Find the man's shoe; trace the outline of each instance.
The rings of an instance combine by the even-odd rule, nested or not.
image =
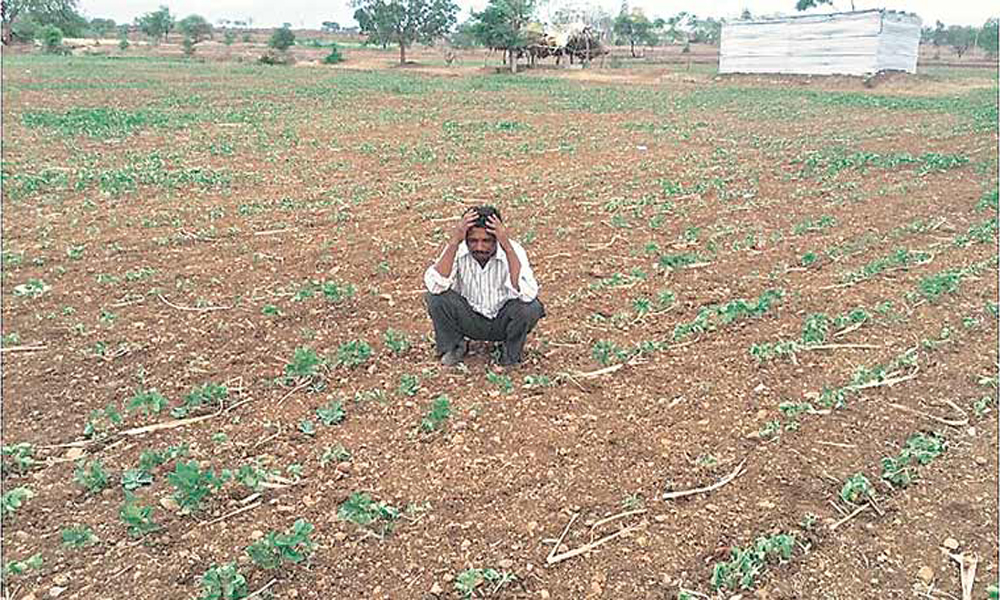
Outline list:
[[[454,366],[462,362],[467,350],[467,341],[462,341],[457,347],[450,351],[445,353],[441,358],[441,364],[449,367]]]

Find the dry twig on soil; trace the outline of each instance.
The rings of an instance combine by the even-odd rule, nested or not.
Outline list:
[[[859,507],[841,519],[830,526],[830,530],[833,531],[862,512],[873,506],[870,504],[866,504]]]
[[[725,485],[737,477],[743,472],[743,468],[747,459],[743,459],[732,472],[714,484],[708,486],[686,490],[664,493],[663,500],[670,500],[682,497],[703,493],[708,493]]]
[[[224,310],[229,310],[233,308],[232,306],[218,306],[196,307],[187,307],[173,304],[162,295],[158,295],[159,299],[169,306],[178,310],[196,312],[206,312]]]
[[[962,419],[956,420],[943,418],[896,403],[889,403],[888,406],[911,414],[923,417],[942,424],[953,427],[965,427],[969,422],[965,412],[952,401],[945,399],[941,403],[947,403],[958,413],[962,415]]]

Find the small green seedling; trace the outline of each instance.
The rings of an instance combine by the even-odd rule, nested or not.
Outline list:
[[[34,492],[29,488],[21,486],[9,490],[3,493],[0,497],[0,518],[6,518],[12,515],[28,500],[34,496]]]
[[[239,571],[235,562],[220,566],[213,565],[202,575],[201,582],[203,593],[199,600],[240,600],[248,596],[246,579]]]
[[[119,515],[122,522],[126,525],[128,534],[132,537],[140,537],[148,533],[158,530],[160,527],[153,519],[154,507],[141,505],[135,497],[126,491],[126,500],[121,509]]]
[[[790,559],[793,553],[795,544],[795,536],[791,534],[776,534],[769,537],[758,537],[755,541],[753,546],[746,548],[733,547],[731,551],[730,561],[715,563],[710,583],[715,590],[724,589],[732,590],[753,588],[759,575],[765,571],[768,563],[774,560],[782,561]]]
[[[487,595],[493,595],[499,592],[503,587],[517,579],[514,574],[504,571],[491,568],[480,569],[476,568],[470,568],[460,573],[455,577],[454,584],[456,590],[463,599],[472,599],[476,594]]]
[[[252,561],[258,566],[265,569],[274,569],[285,563],[297,564],[307,559],[315,549],[315,543],[310,540],[309,535],[315,528],[303,519],[297,519],[289,531],[283,534],[272,531],[263,538],[248,546],[246,550]]]
[[[21,474],[25,473],[39,462],[34,459],[35,449],[33,445],[27,442],[23,442],[7,446],[2,446],[2,472],[6,474],[11,472],[15,472]]]
[[[80,548],[99,541],[97,537],[93,532],[90,527],[82,526],[78,527],[66,528],[61,530],[61,538],[64,545],[73,548]]]
[[[140,468],[138,469],[128,469],[123,472],[121,480],[122,486],[126,491],[132,491],[146,485],[151,485],[153,482],[153,477],[151,473]]]
[[[856,473],[846,480],[840,492],[840,498],[845,502],[849,504],[856,505],[873,497],[874,491],[870,481],[862,473]]]
[[[368,493],[355,492],[345,501],[338,506],[337,515],[339,519],[349,521],[366,529],[381,539],[391,532],[400,516],[400,510],[384,502],[375,502]]]
[[[144,416],[160,413],[167,404],[167,400],[155,389],[145,390],[140,387],[126,405],[126,409],[131,413],[137,411],[141,411]]]
[[[316,410],[316,416],[323,425],[328,426],[336,425],[342,423],[346,415],[342,402],[338,401],[330,401],[328,404]]]
[[[420,388],[420,382],[418,376],[408,373],[404,373],[400,378],[400,382],[398,387],[398,391],[401,395],[409,397],[416,395],[416,394]]]
[[[405,332],[399,331],[392,329],[388,329],[384,334],[384,344],[393,354],[398,356],[404,354],[410,347],[410,342]]]
[[[322,365],[322,361],[318,355],[313,349],[306,347],[298,347],[294,352],[292,360],[285,366],[285,376],[286,384],[292,384],[304,380],[310,379],[318,375],[318,369]]]
[[[30,570],[36,570],[41,569],[43,562],[42,556],[39,552],[22,561],[13,560],[6,563],[3,568],[3,580],[6,581],[10,576],[23,574]]]
[[[258,461],[254,461],[239,468],[235,475],[236,481],[254,492],[260,492],[263,488],[265,483],[270,480],[275,473],[262,467]]]
[[[300,432],[307,436],[314,436],[316,433],[315,423],[308,419],[302,419],[298,424],[298,428]]]
[[[511,379],[508,375],[489,372],[486,377],[488,382],[499,387],[502,393],[507,394],[511,393],[515,388]]]
[[[89,494],[95,494],[106,488],[109,482],[109,476],[100,460],[96,459],[89,461],[83,459],[78,462],[74,472],[74,478],[75,482],[86,490]]]
[[[373,352],[371,346],[363,340],[353,340],[339,345],[337,352],[336,365],[352,368],[357,367],[365,363],[369,359]]]
[[[334,446],[326,448],[323,452],[320,458],[320,466],[323,467],[332,462],[337,463],[347,461],[351,458],[351,454],[343,445],[338,443]]]
[[[441,395],[432,404],[430,409],[421,422],[421,428],[426,432],[431,432],[439,429],[451,414],[450,402],[447,396]]]
[[[196,461],[183,462],[179,460],[175,467],[175,471],[167,475],[167,480],[175,489],[173,496],[181,510],[181,514],[189,514],[200,509],[202,501],[212,493],[220,488],[227,478],[225,474],[218,476],[209,468],[202,470]]]

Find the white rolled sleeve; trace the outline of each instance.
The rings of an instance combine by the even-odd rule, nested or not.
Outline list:
[[[432,294],[440,294],[452,288],[455,282],[455,277],[457,270],[457,265],[453,265],[451,277],[445,278],[437,271],[436,262],[425,271],[424,278],[425,288]]]
[[[523,248],[515,242],[512,242],[512,246],[521,266],[517,289],[512,283],[509,272],[509,265],[507,265],[508,273],[505,279],[505,285],[512,295],[516,295],[517,299],[526,302],[531,302],[537,298],[539,290],[539,286],[528,261],[527,256]]]

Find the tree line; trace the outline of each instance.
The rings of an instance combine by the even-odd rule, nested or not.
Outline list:
[[[490,0],[482,11],[473,11],[470,18],[457,24],[458,5],[452,0],[352,0],[359,32],[367,36],[367,43],[398,47],[401,63],[406,62],[406,50],[415,43],[431,44],[443,39],[456,48],[488,47],[520,54],[536,37],[542,0]],[[186,50],[201,41],[215,37],[216,29],[204,18],[195,14],[176,20],[166,5],[140,16],[132,23],[120,24],[105,18],[86,19],[78,11],[77,0],[4,0],[0,5],[4,42],[42,40],[48,45],[54,38],[120,36],[123,47],[127,46],[127,34],[135,28],[155,43],[176,31],[184,37]],[[719,44],[723,20],[700,17],[693,13],[681,12],[666,18],[650,18],[639,8],[630,9],[625,1],[615,17],[598,6],[564,6],[548,15],[547,19],[556,30],[574,24],[581,24],[597,41],[629,46],[632,57],[637,56],[637,47],[652,47],[663,44],[681,44],[686,52],[692,43]],[[977,47],[992,57],[997,55],[997,19],[992,18],[981,26],[947,26],[940,21],[922,30],[921,42],[937,47],[948,46],[961,58],[969,49]],[[233,29],[252,26],[252,20],[220,20],[224,43],[232,43],[236,37]],[[322,29],[331,33],[343,31],[339,24],[325,20]],[[826,3],[830,0],[800,0],[796,8]],[[746,9],[739,18],[749,20],[752,16]]]

